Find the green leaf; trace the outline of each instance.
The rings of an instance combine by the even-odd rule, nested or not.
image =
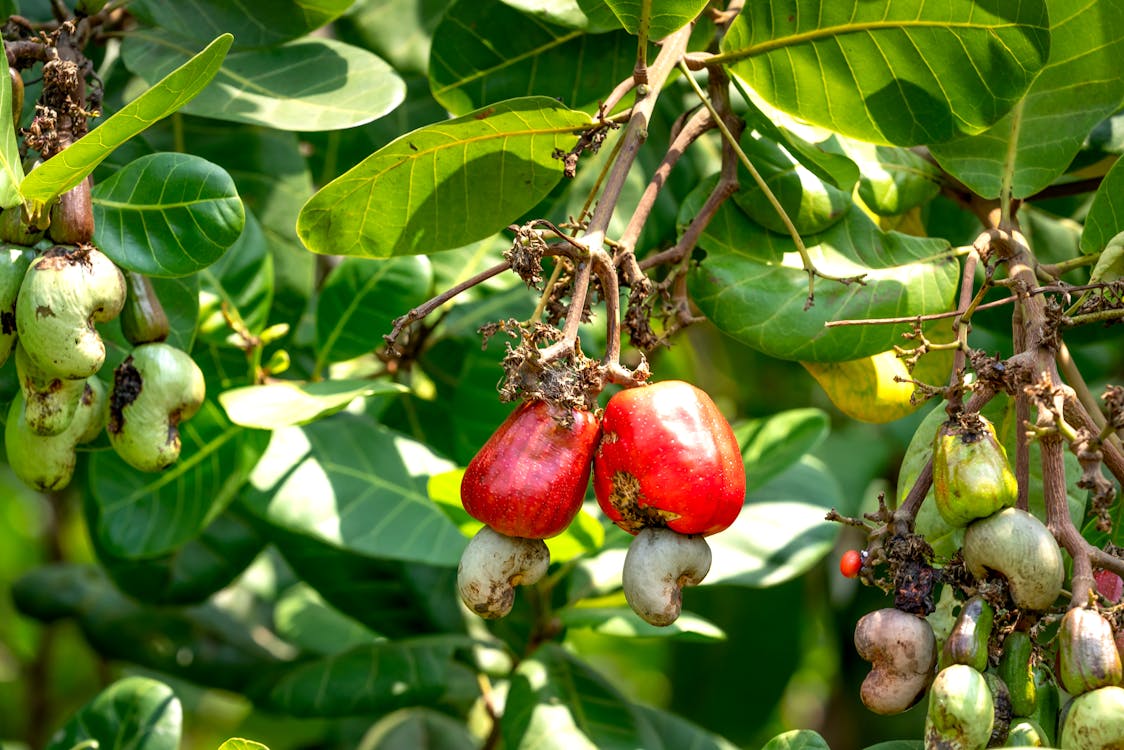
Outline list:
[[[356,399],[378,394],[402,393],[408,390],[405,386],[392,382],[356,379],[352,380],[332,380],[302,383],[287,381],[240,387],[221,393],[218,398],[232,422],[241,426],[268,430],[308,423],[339,411]]]
[[[445,0],[367,0],[353,5],[350,10],[334,24],[342,40],[370,50],[389,62],[402,74],[425,75],[428,65],[432,34],[450,3]],[[408,106],[412,97],[408,97],[404,106]]]
[[[625,29],[631,34],[637,35],[643,30],[645,37],[652,40],[659,40],[688,24],[700,14],[707,4],[707,0],[605,0],[607,4],[618,18]]]
[[[400,104],[405,96],[405,84],[387,63],[366,50],[330,39],[306,37],[275,46],[234,52],[227,57],[211,86],[185,108],[185,112],[218,119],[298,131],[336,130],[360,125],[387,114]],[[188,53],[176,37],[149,31],[129,33],[121,50],[128,69],[150,82],[182,62]]]
[[[865,205],[880,216],[897,216],[926,203],[940,192],[941,171],[928,160],[911,150],[856,142],[852,142],[847,145],[848,152],[862,168],[862,175],[859,182],[858,195]]]
[[[600,33],[621,28],[620,20],[603,0],[503,0],[505,4],[517,9],[525,14],[553,24],[592,33]]]
[[[746,472],[748,493],[764,485],[799,461],[802,456],[815,450],[827,435],[830,429],[830,420],[825,411],[813,408],[787,410],[767,417],[739,423],[734,428],[741,450]]]
[[[1044,188],[1065,171],[1095,126],[1119,107],[1124,94],[1124,80],[1119,75],[1119,63],[1124,54],[1124,0],[1098,0],[1077,5],[1065,0],[1046,0],[1050,10],[1050,61],[1015,108],[999,122],[982,134],[934,146],[930,151],[943,168],[984,198],[996,198],[1007,188],[1014,199],[1025,198]]]
[[[658,709],[645,706],[636,706],[647,723],[650,724],[662,742],[662,748],[669,750],[680,750],[686,748],[693,750],[736,750],[735,746],[721,737],[707,731],[679,716]]]
[[[592,124],[588,115],[568,109],[547,98],[529,97],[503,102],[457,119],[431,125],[401,136],[319,191],[303,208],[297,222],[298,233],[309,249],[319,253],[378,257],[435,252],[460,247],[489,236],[511,223],[545,197],[562,177],[562,163],[553,156],[555,149],[573,147],[575,131]]]
[[[709,538],[714,560],[705,584],[725,583],[757,587],[774,586],[801,575],[820,561],[831,549],[839,532],[839,525],[824,520],[826,511],[844,502],[842,488],[824,464],[813,456],[805,455],[795,465],[760,489],[751,492],[737,520],[726,530]]]
[[[562,624],[567,627],[589,629],[602,635],[629,638],[674,638],[678,640],[705,642],[721,641],[726,639],[726,634],[711,622],[695,615],[684,613],[671,625],[664,627],[653,626],[643,620],[628,607],[570,607],[559,613]]]
[[[270,750],[267,746],[257,742],[240,738],[232,738],[223,742],[223,743],[217,750]]]
[[[515,750],[534,747],[538,750],[633,750],[639,747],[658,747],[659,739],[647,724],[640,719],[625,699],[588,665],[554,643],[547,643],[534,652],[533,656],[521,662],[512,680],[501,727],[504,746]]]
[[[156,122],[181,108],[205,88],[218,71],[233,39],[230,34],[222,34],[196,55],[184,52],[185,63],[170,71],[149,89],[67,148],[35,169],[22,180],[20,190],[26,201],[44,204],[78,184],[118,147]]]
[[[764,228],[754,221],[732,200],[724,200],[703,230],[697,245],[713,253],[732,254],[743,254],[762,262],[780,262],[784,250],[767,243],[744,243],[745,236],[760,233]],[[678,237],[682,236],[691,222],[698,214],[719,181],[719,175],[714,175],[703,180],[690,191],[679,207],[676,223]]]
[[[141,157],[115,172],[92,189],[95,224],[94,243],[120,267],[151,276],[185,276],[211,265],[240,237],[245,223],[244,207],[232,179],[221,167],[194,155],[178,153],[159,153]]]
[[[345,258],[331,271],[320,290],[316,310],[317,355],[316,370],[320,372],[327,363],[347,360],[373,351],[383,344],[382,336],[391,332],[393,320],[426,301],[433,286],[433,268],[426,256],[408,256],[379,262],[362,258]]]
[[[178,462],[158,475],[133,470],[111,451],[92,453],[89,471],[89,490],[85,504],[90,533],[98,536],[100,544],[114,556],[133,559],[155,557],[169,553],[197,535],[238,493],[265,446],[266,433],[246,430],[229,422],[218,405],[208,399],[192,419],[180,423],[179,428],[183,448]]]
[[[829,746],[822,736],[811,730],[792,730],[776,736],[767,743],[762,750],[830,750]]]
[[[622,32],[591,34],[558,26],[527,16],[498,0],[459,1],[451,7],[434,32],[428,73],[433,97],[455,115],[460,115],[499,101],[527,95],[549,96],[572,108],[594,111],[607,92],[631,74],[636,60],[636,40]]]
[[[455,663],[452,658],[455,647],[468,645],[468,638],[443,636],[431,638],[361,645],[345,652],[296,665],[279,674],[270,674],[249,689],[250,696],[265,709],[303,717],[333,717],[379,713],[407,706],[437,703],[448,692],[475,682],[468,669]]]
[[[274,46],[316,30],[340,16],[352,5],[354,0],[241,0],[237,3],[231,3],[227,0],[189,0],[171,3],[160,0],[135,0],[130,5],[130,11],[148,24],[158,26],[195,41],[205,41],[226,30],[235,34],[235,49]]]
[[[47,750],[69,750],[84,741],[101,750],[177,750],[182,733],[183,709],[179,699],[168,685],[147,677],[133,676],[120,679],[103,690],[51,737]]]
[[[449,463],[429,453],[425,447],[358,416],[341,413],[300,428],[286,428],[276,431],[251,480],[255,490],[245,500],[248,507],[271,524],[357,553],[379,558],[421,562],[438,565],[456,565],[467,540],[426,495],[427,476],[451,469]]]
[[[339,654],[352,648],[374,642],[378,637],[368,628],[328,605],[316,590],[304,583],[299,583],[287,591],[278,601],[274,613],[274,625],[279,635],[304,650],[323,655]]]
[[[251,334],[258,335],[266,328],[274,294],[274,261],[267,238],[259,221],[252,213],[247,213],[245,226],[240,236],[218,260],[197,274],[199,289],[197,296],[199,337],[211,343],[226,343],[233,332],[227,316],[245,326]]]
[[[952,0],[942,3],[876,1],[860,3],[822,3],[818,0],[748,2],[725,35],[717,61],[730,62],[733,72],[772,105],[808,121],[862,140],[900,145],[927,144],[986,129],[1015,105],[1046,61],[1050,40],[1045,0],[983,5],[973,0]]]
[[[475,750],[480,746],[479,739],[472,734],[465,723],[437,710],[425,708],[401,709],[381,718],[364,735],[357,750],[402,750],[409,748],[416,750]]]
[[[22,201],[20,185],[24,175],[18,144],[13,112],[14,105],[12,87],[8,83],[10,75],[6,54],[0,62],[0,102],[0,208],[5,209],[19,205]]]
[[[1081,238],[1081,252],[1088,254],[1104,251],[1114,237],[1124,231],[1124,165],[1124,161],[1118,160],[1105,175],[1094,197],[1085,220]]]
[[[843,277],[866,273],[864,284],[816,280],[814,306],[805,310],[809,281],[790,237],[747,226],[737,248],[703,246],[710,253],[688,279],[691,296],[709,319],[728,335],[771,356],[782,359],[809,361],[839,361],[859,358],[892,348],[908,325],[863,325],[826,328],[826,321],[922,315],[950,310],[959,277],[959,266],[944,239],[915,237],[893,232],[884,233],[857,206],[826,232],[805,239],[809,255],[820,272]],[[783,263],[762,263],[753,256],[763,253],[762,246],[785,258]]]

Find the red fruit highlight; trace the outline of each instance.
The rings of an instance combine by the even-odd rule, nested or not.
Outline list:
[[[572,424],[565,428],[555,419],[556,411],[544,401],[521,403],[497,429],[468,465],[461,484],[461,498],[464,508],[471,516],[507,536],[537,539],[550,538],[564,531],[580,509],[588,487],[592,457],[601,433],[597,418],[589,411],[572,410]]]

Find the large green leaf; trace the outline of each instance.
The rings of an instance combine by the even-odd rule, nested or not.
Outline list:
[[[903,145],[937,142],[983,130],[998,120],[1017,102],[1047,59],[1050,41],[1045,0],[985,4],[970,0],[947,0],[938,4],[919,0],[876,0],[859,3],[825,3],[820,0],[769,0],[747,3],[722,42],[720,59],[733,63],[733,71],[773,105],[806,120],[863,140]]]
[[[1102,251],[1114,237],[1124,231],[1124,160],[1118,160],[1104,177],[1094,197],[1085,220],[1081,238],[1081,252],[1086,253],[1094,253]]]
[[[154,679],[140,676],[124,677],[106,687],[51,737],[47,750],[70,750],[80,743],[90,743],[99,750],[178,750],[182,732],[183,707],[171,687]]]
[[[642,716],[653,728],[662,742],[661,747],[665,750],[673,750],[689,748],[693,750],[735,750],[735,746],[721,737],[709,732],[681,717],[662,710],[641,706],[637,706]]]
[[[828,434],[830,426],[830,420],[824,411],[814,408],[802,408],[777,413],[769,416],[740,423],[734,427],[740,445],[747,476],[747,491],[751,492],[785,471],[797,462],[802,456],[815,450]]]
[[[707,0],[606,0],[606,4],[610,7],[625,29],[632,34],[639,34],[642,30],[648,39],[659,40],[686,25],[697,17],[707,5]]]
[[[163,0],[134,0],[129,7],[130,11],[149,24],[163,28],[196,41],[205,41],[222,32],[234,33],[236,48],[272,46],[302,36],[323,26],[341,15],[353,4],[354,0],[241,0],[234,4],[226,0],[185,0],[181,2],[167,2]]]
[[[760,489],[751,492],[737,520],[726,530],[709,538],[714,560],[705,584],[727,583],[758,587],[775,586],[802,574],[815,565],[830,551],[840,530],[839,525],[823,520],[827,510],[844,502],[842,487],[819,459],[806,455],[795,465]]]
[[[405,95],[405,84],[387,63],[366,50],[330,39],[306,37],[273,47],[237,51],[227,57],[211,86],[185,108],[186,112],[218,119],[298,131],[332,130],[353,127],[385,115],[401,103]],[[188,53],[178,37],[146,30],[130,33],[123,47],[122,56],[129,69],[148,82],[181,63]]]
[[[367,48],[389,62],[402,74],[425,75],[428,65],[432,34],[451,0],[366,0],[355,4],[333,25],[342,40]]]
[[[274,613],[274,625],[279,635],[303,650],[320,655],[339,654],[354,647],[375,642],[379,637],[371,630],[327,604],[316,590],[302,582],[292,587],[278,600]]]
[[[426,301],[430,294],[433,282],[433,269],[426,256],[410,256],[377,261],[361,258],[345,258],[330,273],[321,288],[316,307],[316,370],[320,371],[327,363],[350,359],[373,351],[383,344],[382,336],[390,332],[394,319]]]
[[[1050,58],[1016,108],[985,133],[934,146],[930,151],[943,168],[985,198],[997,198],[1006,184],[1014,198],[1025,198],[1044,188],[1065,171],[1094,127],[1119,107],[1124,96],[1124,79],[1119,74],[1120,61],[1124,56],[1124,0],[1094,0],[1079,4],[1068,0],[1047,0],[1050,12]]]
[[[857,206],[826,232],[806,238],[809,255],[819,271],[838,276],[866,275],[864,284],[816,280],[814,306],[805,310],[809,282],[790,237],[766,231],[751,222],[743,225],[736,247],[701,245],[710,252],[689,278],[690,294],[705,314],[724,332],[765,353],[781,359],[812,361],[838,361],[859,358],[892,348],[908,325],[863,325],[828,328],[823,325],[832,320],[912,316],[949,310],[959,277],[959,265],[943,239],[914,237],[894,232],[883,233]],[[783,264],[757,260],[764,251],[784,256]]]
[[[6,83],[9,79],[10,73],[6,55],[0,62],[0,81],[5,82],[0,88],[0,208],[10,208],[22,203],[19,187],[24,175],[17,141],[13,110],[14,105],[12,87]]]
[[[418,750],[477,750],[480,746],[479,740],[463,722],[437,710],[419,707],[398,710],[380,719],[365,734],[357,750],[400,750],[407,748]]]
[[[267,453],[256,468],[251,481],[256,490],[244,498],[248,507],[271,524],[370,557],[455,566],[467,541],[427,495],[427,476],[452,468],[449,463],[429,453],[425,447],[359,416],[341,413],[300,428],[286,428],[275,432]]]
[[[940,192],[941,171],[929,160],[912,150],[885,146],[879,146],[851,141],[846,146],[848,154],[862,166],[862,174],[859,182],[858,195],[865,205],[880,216],[897,216],[926,203]]]
[[[245,212],[232,179],[221,167],[197,156],[179,153],[159,153],[141,157],[116,172],[92,190],[95,224],[94,243],[120,267],[151,276],[181,276],[191,274],[214,263],[241,235],[245,222]]]
[[[503,102],[456,119],[431,125],[401,136],[319,191],[303,208],[297,222],[298,233],[309,249],[319,253],[381,257],[435,252],[463,246],[498,232],[540,201],[562,179],[562,163],[553,156],[555,150],[572,148],[575,132],[591,124],[590,117],[544,97],[528,97]]]
[[[134,559],[165,555],[196,536],[230,501],[240,489],[264,448],[268,433],[247,430],[231,423],[217,404],[208,399],[194,417],[178,425],[183,447],[179,460],[160,474],[135,471],[110,450],[92,454],[89,472],[89,492],[84,500],[90,533],[99,537],[99,543],[113,556]]]
[[[156,122],[183,107],[207,86],[218,71],[233,39],[230,34],[222,34],[196,55],[185,49],[178,66],[168,66],[164,75],[149,89],[64,150],[29,173],[20,184],[20,191],[26,201],[43,204],[78,184],[118,147]]]
[[[434,32],[428,73],[434,98],[455,114],[464,114],[474,109],[506,99],[529,95],[547,95],[570,107],[595,110],[600,100],[618,83],[632,73],[636,58],[635,40],[626,33],[589,34],[573,29],[563,28],[524,14],[498,0],[461,0],[449,10]]]
[[[555,644],[547,643],[534,652],[533,656],[521,662],[513,678],[501,727],[504,745],[512,750],[534,749],[539,750],[632,750],[639,748],[659,747],[659,738],[648,724],[640,718],[629,703],[587,664]]]

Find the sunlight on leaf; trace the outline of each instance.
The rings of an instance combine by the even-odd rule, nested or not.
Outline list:
[[[273,429],[306,423],[339,411],[356,399],[378,394],[404,393],[409,389],[404,385],[382,381],[360,380],[331,380],[305,383],[289,382],[275,382],[241,387],[223,392],[218,398],[232,422],[245,427]]]
[[[673,638],[686,641],[710,642],[725,640],[727,636],[719,627],[704,618],[684,612],[669,626],[655,626],[643,621],[630,607],[574,607],[563,610],[560,614],[562,623],[568,627],[590,629],[602,635],[629,638]]]

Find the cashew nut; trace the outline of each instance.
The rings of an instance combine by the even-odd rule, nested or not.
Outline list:
[[[885,608],[868,613],[856,623],[854,638],[855,648],[860,657],[872,663],[872,669],[862,683],[860,697],[867,708],[876,713],[886,715],[903,712],[918,701],[933,678],[938,655],[936,639],[930,624],[924,619],[894,608]]]
[[[159,471],[173,464],[179,457],[181,446],[178,424],[196,414],[205,397],[205,381],[202,372],[188,354],[172,346],[161,343],[149,343],[137,347],[116,369],[110,400],[110,414],[107,429],[111,444],[121,458],[140,471]]]
[[[494,619],[506,616],[514,604],[515,586],[533,584],[544,576],[550,564],[549,550],[543,540],[505,536],[485,525],[469,542],[461,557],[457,579],[460,596],[471,611],[487,619]]]
[[[16,305],[16,321],[19,338],[29,357],[43,370],[65,379],[82,379],[97,372],[105,361],[105,347],[93,324],[110,320],[118,315],[124,303],[126,289],[123,275],[111,260],[91,245],[78,247],[53,246],[33,261],[24,278]]]
[[[968,526],[964,536],[963,555],[965,563],[971,573],[978,578],[983,578],[989,569],[1001,574],[1006,578],[1011,597],[1017,607],[1032,610],[1044,610],[1051,606],[1061,593],[1065,572],[1062,556],[1056,540],[1042,522],[1028,512],[1014,508],[1007,508],[991,516],[975,521]]]
[[[654,626],[668,626],[678,618],[682,605],[682,587],[699,584],[709,571],[712,559],[711,551],[703,536],[683,535],[664,527],[648,527],[640,531],[630,544],[623,566],[622,585],[627,602],[638,615]]]

